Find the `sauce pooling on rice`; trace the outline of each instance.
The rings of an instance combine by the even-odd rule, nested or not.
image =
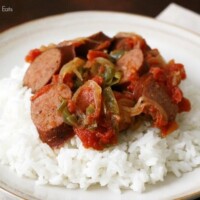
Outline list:
[[[26,57],[26,61],[31,63],[23,79],[24,86],[31,88],[33,95],[31,99],[31,117],[38,131],[41,140],[52,147],[58,147],[64,144],[66,140],[76,134],[80,139],[85,147],[100,150],[118,143],[118,135],[124,131],[145,120],[151,121],[153,126],[161,129],[161,135],[164,137],[178,128],[176,121],[176,115],[181,112],[188,112],[190,109],[190,101],[184,97],[179,85],[186,77],[184,66],[174,61],[165,62],[158,50],[150,48],[144,39],[140,36],[133,33],[119,33],[112,38],[108,37],[104,33],[100,32],[85,38],[80,38],[69,41],[64,41],[58,44],[31,50]]]

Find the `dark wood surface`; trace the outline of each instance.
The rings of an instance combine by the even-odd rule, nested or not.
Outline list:
[[[172,2],[168,0],[0,0],[0,32],[1,32],[9,28],[31,20],[41,18],[47,16],[68,12],[88,10],[98,10],[117,11],[137,14],[149,16],[154,17],[160,13],[165,7]],[[194,11],[200,14],[200,0],[174,0],[174,2],[178,4]]]

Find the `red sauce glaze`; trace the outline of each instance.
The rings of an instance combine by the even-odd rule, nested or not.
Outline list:
[[[71,89],[72,89],[74,85],[73,80],[74,74],[70,73],[68,73],[68,75],[67,73],[62,81],[63,83],[67,84],[70,88]]]
[[[103,83],[103,78],[100,76],[97,75],[95,76],[91,79],[97,83],[97,84],[101,86]]]
[[[98,127],[97,129],[93,130],[86,129],[82,128],[74,128],[75,133],[76,133],[83,143],[83,144],[85,148],[89,148],[91,147],[97,150],[102,150],[106,147],[110,146],[111,145],[117,144],[117,137],[113,129],[108,127]]]
[[[159,82],[165,82],[166,81],[166,77],[164,69],[159,67],[154,67],[150,69],[150,73],[154,76],[152,77]]]
[[[71,100],[69,100],[67,106],[68,109],[70,113],[74,113],[76,111],[76,107],[75,103]]]
[[[174,102],[177,104],[182,101],[183,95],[182,90],[181,92],[180,88],[176,87],[172,87],[171,90],[173,103]]]
[[[178,105],[179,109],[179,112],[189,112],[191,110],[191,106],[190,101],[186,98],[183,97],[181,103],[180,101]]]
[[[35,60],[35,58],[41,54],[42,52],[38,49],[33,49],[29,51],[28,55],[26,55],[25,60],[26,62],[31,63]]]
[[[49,84],[47,85],[46,85],[43,87],[38,91],[31,97],[31,101],[33,101],[40,96],[48,91],[52,86],[53,85]]]
[[[92,60],[98,57],[108,58],[108,54],[105,53],[101,51],[93,50],[89,50],[88,55],[87,53],[87,58],[88,60]]]
[[[83,112],[85,112],[87,107],[92,103],[94,102],[94,91],[89,87],[85,87],[84,90],[81,90],[79,95],[76,101],[76,107],[82,111]]]
[[[58,83],[59,81],[59,75],[57,74],[55,75],[53,75],[51,83],[52,82],[54,84]]]
[[[169,122],[167,125],[162,127],[161,130],[162,137],[165,137],[177,129],[178,129],[178,125],[174,120],[173,122]]]
[[[116,47],[116,49],[120,49],[127,50],[133,49],[133,48],[135,44],[134,40],[131,38],[123,38],[122,40],[121,38]]]

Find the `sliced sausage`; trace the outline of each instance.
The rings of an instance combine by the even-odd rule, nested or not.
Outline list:
[[[102,32],[98,32],[88,37],[76,38],[78,39],[71,40],[67,40],[63,41],[58,44],[58,47],[62,47],[66,46],[71,45],[73,46],[77,57],[85,57],[86,59],[86,56],[89,50],[98,50],[100,51],[106,49],[110,46],[111,42],[111,38],[106,35]]]
[[[64,144],[67,140],[73,136],[74,136],[74,132],[72,128],[73,127],[68,126],[68,125],[64,123],[58,127],[55,128],[50,131],[42,131],[38,129],[39,136],[42,141],[42,142],[47,143],[50,147],[55,148],[60,146]]]
[[[98,32],[88,37],[90,39],[98,42],[102,42],[107,40],[111,40],[111,38],[106,35],[102,32],[100,32],[102,31]]]
[[[74,47],[75,48],[83,44],[85,39],[84,37],[80,37],[82,38],[77,38],[73,40],[65,40],[57,44],[57,48],[58,47],[70,46],[70,45]]]
[[[121,83],[129,82],[130,80],[131,75],[135,74],[136,73],[141,71],[143,66],[144,57],[143,56],[143,52],[139,49],[132,49],[126,53],[118,60],[116,64],[117,66],[117,70],[121,71],[123,75],[121,81]]]
[[[130,33],[120,32],[117,34],[116,34],[113,40],[112,45],[112,49],[115,49],[128,51],[134,48],[139,48],[143,50],[144,51],[147,49],[145,48],[149,48],[144,39],[140,36],[134,33]]]
[[[23,85],[29,87],[27,88],[31,88],[32,92],[34,93],[44,86],[45,85],[50,82],[51,79],[54,74],[58,73],[63,64],[69,61],[75,57],[75,54],[73,46],[69,45],[70,46],[66,46],[57,48],[53,48],[45,51],[37,57],[36,58],[31,64],[27,70],[24,77],[23,81]]]
[[[48,144],[52,147],[58,146],[65,142],[69,137],[73,135],[73,132],[71,127],[64,123],[62,115],[58,112],[58,107],[60,106],[62,99],[68,100],[72,97],[71,91],[67,85],[63,84],[50,84],[45,86],[41,89],[42,91],[38,91],[39,94],[35,93],[37,94],[33,95],[37,97],[33,98],[32,97],[31,106],[31,116],[34,123],[39,133],[40,139],[44,142]]]
[[[159,49],[152,49],[148,51],[147,51],[145,55],[145,63],[147,64],[148,68],[159,67],[163,67],[167,64],[166,63],[164,59],[161,55],[159,51],[157,50]]]
[[[174,103],[172,101],[170,97],[163,86],[159,85],[153,78],[152,75],[148,74],[140,78],[135,88],[134,95],[135,99],[138,100],[137,107],[138,105],[137,109],[144,113],[151,115],[154,121],[156,126],[160,127],[165,125],[169,122],[171,122],[175,120],[176,115],[178,112],[178,106]]]

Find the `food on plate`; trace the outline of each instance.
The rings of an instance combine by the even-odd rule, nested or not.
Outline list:
[[[8,166],[19,175],[34,179],[37,184],[47,184],[59,186],[64,186],[69,189],[79,188],[86,189],[94,185],[105,187],[115,192],[119,192],[124,189],[140,192],[144,191],[149,184],[155,184],[165,180],[166,175],[170,173],[178,177],[200,165],[200,126],[199,122],[200,114],[200,90],[187,78],[183,65],[172,60],[167,63],[157,48],[153,49],[141,36],[131,33],[119,33],[112,37],[107,36],[100,32],[91,36],[72,40],[63,41],[57,44],[52,44],[31,50],[26,57],[27,63],[22,67],[14,67],[9,77],[0,80],[0,163]],[[173,47],[177,44],[172,44],[172,54],[179,49]]]
[[[186,77],[184,66],[174,61],[165,62],[160,53],[157,49],[152,49],[141,36],[133,33],[118,33],[113,38],[106,36],[102,31],[87,37],[62,42],[39,49],[31,50],[25,59],[30,63],[23,80],[23,85],[31,89],[33,95],[31,98],[31,116],[40,136],[41,140],[52,147],[61,147],[69,139],[76,134],[79,137],[85,147],[101,150],[112,145],[118,145],[118,136],[138,122],[151,121],[153,126],[161,129],[161,135],[164,137],[178,128],[176,121],[176,117],[178,113],[190,111],[190,104],[189,100],[185,98],[179,85]]]
[[[31,108],[32,112],[31,115],[34,122],[40,135],[40,137],[42,141],[47,143],[51,146],[56,146],[63,142],[64,139],[64,141],[73,134],[73,132],[72,127],[65,123],[63,117],[57,114],[57,109],[59,105],[60,107],[60,98],[66,99],[67,100],[71,99],[71,91],[69,87],[65,84],[51,84],[44,86],[38,95],[36,99],[32,100]]]
[[[59,71],[63,64],[73,59],[74,55],[73,48],[69,45],[70,46],[59,47],[50,49],[42,53],[38,53],[35,57],[32,56],[32,59],[35,59],[33,63],[31,64],[24,77],[23,81],[26,86],[31,88],[33,93],[37,91],[48,83],[51,79],[54,74],[59,72]],[[33,51],[32,50],[30,54],[32,54]],[[30,58],[31,56],[28,57],[31,62]],[[40,79],[37,78],[40,77]]]

